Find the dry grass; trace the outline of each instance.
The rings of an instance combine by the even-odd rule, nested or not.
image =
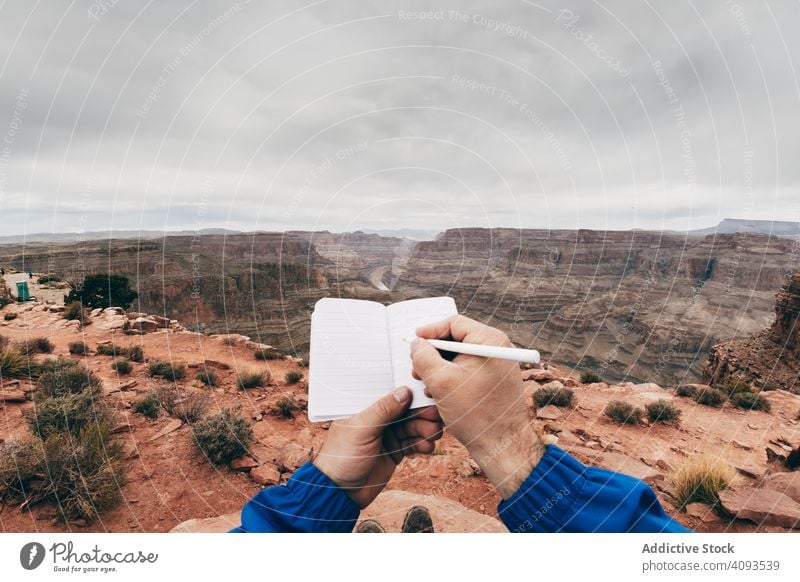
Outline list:
[[[676,471],[672,478],[672,484],[674,492],[674,497],[677,507],[682,510],[689,503],[698,502],[713,505],[719,501],[719,492],[730,487],[735,477],[735,471],[721,459],[707,455],[701,455],[689,459],[685,464]]]

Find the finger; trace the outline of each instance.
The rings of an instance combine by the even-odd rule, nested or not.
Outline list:
[[[423,339],[415,339],[411,345],[412,368],[427,386],[428,380],[434,378],[437,374],[445,372],[456,367],[453,363],[446,361],[440,354],[431,344]]]
[[[390,431],[388,430],[384,432],[383,441],[384,451],[389,455],[393,462],[397,465],[401,462],[404,456],[402,446],[400,440]]]
[[[421,419],[433,421],[441,421],[441,417],[437,406],[432,405],[426,407],[412,410],[406,415],[408,419]]]
[[[352,427],[374,428],[375,434],[382,432],[387,425],[396,420],[400,419],[407,410],[410,405],[412,399],[412,395],[410,389],[406,387],[401,387],[383,397],[366,409],[349,419],[348,424]]]
[[[445,339],[450,338],[456,341],[465,341],[468,336],[482,333],[494,329],[465,316],[461,315],[453,315],[441,321],[425,325],[417,328],[415,332],[418,337],[429,339]]]
[[[418,437],[414,437],[400,441],[405,455],[411,455],[416,453],[427,454],[431,454],[435,449],[435,445],[433,442],[427,441]]]
[[[410,420],[393,426],[391,430],[394,435],[401,440],[413,437],[420,437],[427,440],[434,440],[438,435],[440,436],[444,426],[439,422],[424,420]]]

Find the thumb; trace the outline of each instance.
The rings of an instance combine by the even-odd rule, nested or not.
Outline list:
[[[359,426],[367,428],[374,428],[376,433],[382,432],[386,425],[400,418],[406,411],[410,405],[412,400],[411,390],[406,387],[401,387],[386,395],[366,409],[351,418],[351,425]]]
[[[438,351],[433,345],[421,338],[416,338],[412,341],[411,348],[412,368],[419,378],[427,385],[429,380],[438,372],[443,368],[453,364],[443,358]]]

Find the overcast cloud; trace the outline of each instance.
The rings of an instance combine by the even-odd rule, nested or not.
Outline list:
[[[712,2],[463,2],[320,1],[218,2],[103,0],[1,2],[0,8],[0,235],[116,229],[223,227],[246,230],[396,228],[442,229],[463,226],[689,229],[711,226],[724,217],[800,220],[800,79],[799,3],[738,0]]]

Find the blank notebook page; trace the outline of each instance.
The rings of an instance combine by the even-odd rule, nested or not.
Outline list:
[[[417,327],[442,320],[457,313],[457,308],[454,300],[450,297],[436,297],[404,301],[387,306],[386,311],[393,371],[393,386],[407,386],[412,389],[414,396],[411,407],[417,408],[434,404],[433,400],[424,395],[425,385],[412,377],[412,364],[410,356],[410,343],[405,341],[406,338],[413,338]]]
[[[313,421],[319,417],[332,418],[349,416],[367,407],[393,388],[392,367],[388,337],[385,308],[381,303],[359,300],[323,298],[315,304],[311,325],[311,340],[314,350],[310,360],[309,377],[309,418]]]

